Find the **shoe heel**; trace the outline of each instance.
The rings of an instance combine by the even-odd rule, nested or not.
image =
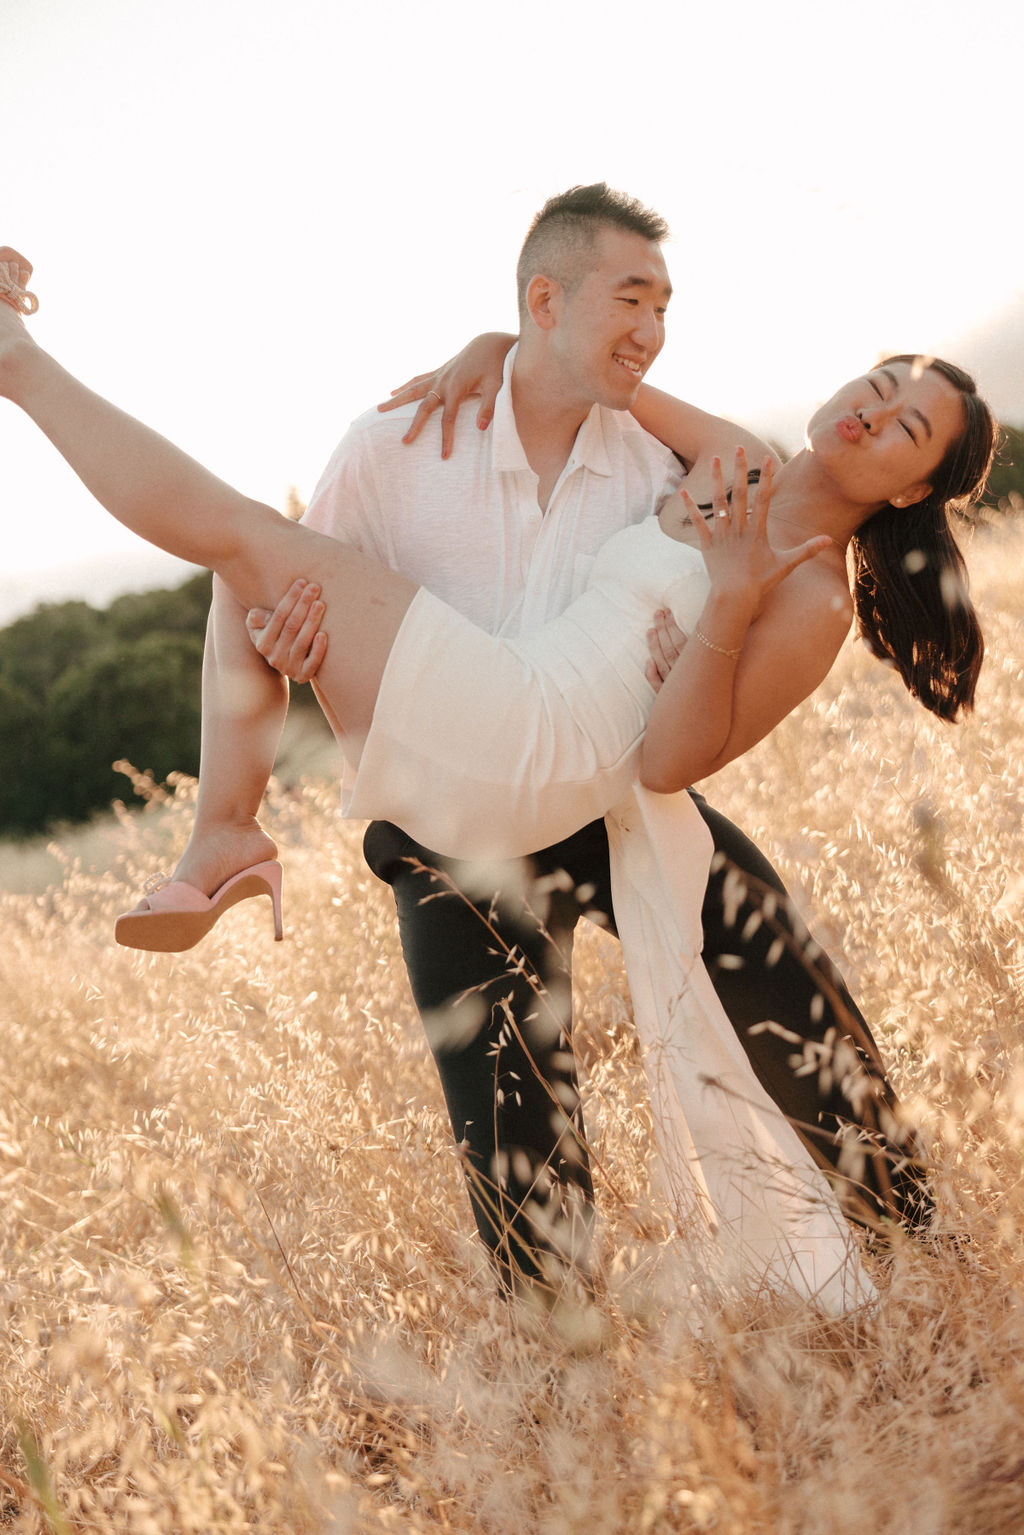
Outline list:
[[[274,862],[268,862],[264,867],[263,874],[270,889],[274,927],[274,936],[276,941],[283,941],[282,890],[282,869],[280,863]]]

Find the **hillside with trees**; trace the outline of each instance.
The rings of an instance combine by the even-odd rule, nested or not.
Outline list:
[[[201,573],[179,587],[123,596],[101,611],[80,600],[42,605],[0,632],[0,836],[22,836],[40,833],[57,824],[82,822],[126,792],[126,781],[111,765],[124,758],[163,781],[171,771],[199,772],[202,656],[211,585],[209,573]],[[296,703],[312,699],[309,688],[292,689]]]
[[[81,601],[42,605],[0,632],[0,704],[5,728],[0,733],[0,832],[8,836],[41,832],[55,822],[84,820],[124,791],[124,780],[110,765],[124,756],[163,779],[175,768],[195,774],[199,763],[201,663],[211,577],[203,573],[177,589],[121,597],[102,612]]]
[[[990,477],[985,502],[986,506],[1002,513],[1024,511],[1024,428],[1004,425],[1002,429],[1003,437]]]

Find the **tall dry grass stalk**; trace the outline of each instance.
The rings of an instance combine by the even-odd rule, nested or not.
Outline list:
[[[972,564],[992,646],[976,720],[956,730],[930,723],[876,664],[852,646],[825,690],[713,788],[713,798],[778,856],[818,934],[837,952],[932,1145],[942,1212],[959,1243],[901,1243],[876,1276],[882,1295],[875,1315],[825,1324],[796,1305],[760,1296],[702,1316],[673,1278],[672,1248],[649,1187],[650,1124],[616,946],[594,933],[579,941],[577,1034],[587,1073],[587,1123],[600,1160],[597,1300],[546,1325],[527,1325],[500,1302],[475,1239],[437,1084],[407,992],[387,893],[361,866],[358,831],[337,819],[334,787],[276,788],[268,807],[287,870],[286,943],[274,946],[263,902],[236,909],[201,948],[182,957],[134,955],[111,945],[111,918],[154,867],[170,865],[187,829],[193,786],[110,829],[104,874],[65,853],[61,878],[41,894],[0,896],[4,1074],[0,1089],[2,1207],[0,1525],[15,1531],[131,1532],[135,1535],[422,1531],[608,1535],[648,1531],[994,1535],[1024,1525],[1024,1262],[1021,810],[1022,529],[978,540]]]

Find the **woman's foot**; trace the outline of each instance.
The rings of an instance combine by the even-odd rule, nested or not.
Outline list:
[[[275,939],[283,938],[281,907],[281,866],[276,860],[276,844],[254,820],[246,825],[218,827],[207,832],[194,830],[189,845],[171,879],[154,874],[135,908],[118,916],[115,926],[115,941],[126,947],[159,952],[183,952],[198,943],[232,905],[258,895],[268,894],[272,899]]]
[[[242,870],[225,882],[210,899],[186,882],[158,880],[150,883],[136,907],[118,917],[114,929],[115,940],[123,946],[153,952],[183,952],[194,947],[234,905],[257,896],[266,895],[271,898],[275,940],[283,939],[282,900],[282,868],[276,860],[267,860]]]
[[[11,247],[0,245],[0,297],[11,307],[15,308],[20,315],[32,315],[38,310],[38,301],[35,295],[26,289],[33,269],[27,260]]]
[[[34,295],[28,293],[25,286],[31,276],[32,266],[11,247],[0,246],[0,395],[15,398],[18,356],[37,349],[23,323],[22,314],[33,314],[38,306]]]
[[[206,896],[212,896],[226,881],[245,868],[277,858],[277,846],[273,839],[254,821],[244,824],[226,825],[206,830],[195,828],[183,855],[171,877],[173,881],[187,883]]]

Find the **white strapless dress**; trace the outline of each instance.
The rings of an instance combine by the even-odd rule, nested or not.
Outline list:
[[[827,1181],[757,1079],[701,962],[701,908],[713,849],[710,836],[688,793],[652,795],[635,784],[639,748],[654,694],[644,675],[648,655],[646,633],[655,609],[670,608],[682,628],[690,631],[704,604],[709,584],[700,551],[667,537],[653,516],[611,537],[597,555],[586,591],[558,619],[515,641],[492,638],[424,590],[414,598],[393,647],[360,761],[349,815],[392,821],[425,845],[455,858],[499,861],[552,845],[601,815],[608,824],[615,912],[651,1091],[665,1188],[679,1223],[690,1284],[792,1289],[832,1313],[843,1313],[875,1295]]]
[[[483,859],[520,856],[562,840],[627,796],[636,777],[640,745],[655,693],[643,674],[647,660],[646,632],[657,607],[669,607],[688,630],[704,605],[709,582],[700,551],[665,536],[654,516],[613,536],[597,553],[586,590],[561,616],[515,641],[490,636],[422,588],[411,604],[392,649],[361,758],[349,810],[352,816],[391,820],[427,846],[453,857]]]

